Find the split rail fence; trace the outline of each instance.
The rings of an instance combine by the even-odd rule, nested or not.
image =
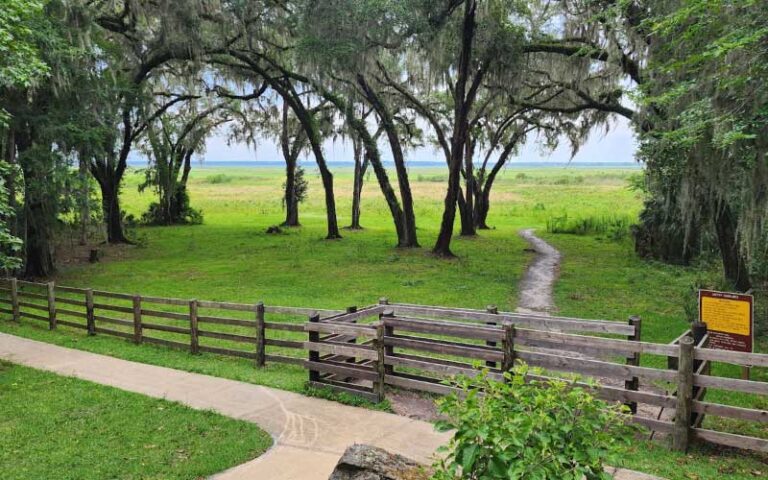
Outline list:
[[[768,411],[705,400],[709,390],[719,393],[718,399],[737,391],[741,397],[758,397],[752,404],[766,404],[768,383],[713,375],[713,363],[768,368],[768,355],[709,349],[705,325],[696,325],[669,345],[641,341],[641,318],[631,316],[627,323],[501,312],[494,307],[479,310],[392,303],[383,298],[378,304],[359,309],[331,310],[179,299],[134,295],[7,279],[0,285],[0,311],[19,321],[29,318],[53,329],[63,326],[84,330],[90,335],[112,335],[133,341],[189,350],[192,354],[210,353],[251,359],[258,368],[270,363],[288,363],[308,369],[310,385],[330,388],[381,401],[391,387],[442,395],[458,391],[448,380],[455,375],[476,375],[485,368],[491,377],[501,380],[518,359],[544,372],[530,377],[546,380],[574,374],[599,380],[597,386],[579,381],[575,384],[592,390],[602,399],[624,403],[631,408],[633,420],[653,431],[669,435],[675,448],[685,450],[692,441],[703,441],[731,447],[768,452],[768,439],[723,431],[703,426],[706,417],[718,417],[761,427],[768,423]]]

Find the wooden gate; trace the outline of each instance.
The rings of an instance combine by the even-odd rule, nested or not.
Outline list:
[[[322,319],[316,314],[311,314],[305,329],[308,333],[308,339],[304,348],[310,352],[306,367],[309,371],[309,385],[313,387],[323,387],[364,397],[377,403],[384,399],[384,362],[383,327],[378,321],[381,309],[378,305],[361,310],[349,309],[346,313]],[[363,319],[375,320],[375,324],[361,324],[357,322]]]

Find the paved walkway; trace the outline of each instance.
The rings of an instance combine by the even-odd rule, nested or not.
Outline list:
[[[215,480],[326,480],[345,448],[354,443],[370,444],[427,463],[435,449],[448,440],[448,435],[435,432],[431,424],[391,414],[353,407],[257,385],[128,361],[48,344],[0,333],[0,359],[158,398],[179,402],[194,408],[212,410],[227,416],[256,423],[276,439],[273,448],[259,458],[216,475]],[[626,480],[652,478],[643,475],[639,476],[621,471],[615,478]]]

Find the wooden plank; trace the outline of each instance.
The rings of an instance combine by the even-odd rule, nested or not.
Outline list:
[[[462,356],[478,360],[484,360],[497,362],[503,360],[503,353],[499,350],[495,350],[487,347],[473,346],[458,343],[419,337],[395,335],[396,336],[384,336],[384,343],[386,346],[406,348],[414,350],[425,351],[435,353]]]
[[[447,395],[461,391],[460,389],[443,384],[438,381],[428,381],[421,379],[414,379],[399,373],[395,375],[386,374],[385,383],[388,385],[411,390],[438,394],[441,395]]]
[[[86,302],[81,300],[71,299],[67,298],[57,297],[57,303],[61,303],[70,305],[81,306],[86,306]]]
[[[0,313],[6,313],[4,314],[14,315],[14,313],[13,309],[1,308],[0,309]]]
[[[56,285],[55,289],[62,292],[69,293],[80,294],[84,295],[86,293],[87,289],[81,288]]]
[[[751,409],[693,400],[693,411],[697,413],[744,420],[753,421],[761,423],[768,423],[768,411],[764,410]]]
[[[322,389],[329,389],[345,393],[363,398],[373,402],[377,402],[377,396],[373,393],[359,386],[352,384],[341,385],[340,382],[328,382],[328,383],[316,381],[311,381],[307,383],[310,387]]]
[[[646,427],[655,432],[670,433],[674,432],[674,424],[670,422],[654,419],[637,415],[630,416],[630,421]]]
[[[304,362],[305,367],[317,371],[324,373],[329,373],[341,375],[345,377],[373,381],[377,380],[377,373],[369,368],[355,367],[353,363],[337,362],[326,362],[328,361],[317,362],[307,361]]]
[[[22,286],[26,286],[40,288],[47,288],[47,284],[46,283],[42,283],[34,282],[23,280],[18,280],[18,285]]]
[[[98,321],[111,324],[124,326],[129,327],[133,327],[133,322],[121,319],[117,319],[110,317],[98,315],[94,315],[93,318]]]
[[[8,299],[0,297],[0,303],[9,304],[13,305],[13,300],[9,298]]]
[[[198,336],[203,337],[214,338],[224,340],[244,343],[255,344],[257,343],[257,339],[253,337],[246,336],[235,334],[216,332],[204,330],[198,330]]]
[[[671,345],[597,337],[563,333],[559,332],[543,331],[520,328],[516,328],[516,334],[518,339],[529,339],[540,340],[556,344],[586,346],[598,349],[605,349],[608,354],[618,353],[622,354],[645,353],[650,354],[676,357],[678,353],[677,347]]]
[[[46,305],[32,303],[19,301],[18,304],[21,307],[29,308],[42,311],[48,312],[48,306]]]
[[[311,308],[293,307],[275,306],[265,305],[265,313],[284,314],[302,316],[309,316],[315,313],[319,314],[321,316],[327,316],[343,314],[346,312],[342,310],[317,309]]]
[[[303,342],[304,349],[314,352],[338,355],[345,355],[351,357],[373,360],[377,360],[377,352],[369,347],[354,346],[347,344],[340,344],[313,342]]]
[[[503,331],[499,328],[491,328],[482,326],[466,325],[448,322],[440,322],[407,317],[382,317],[382,320],[386,326],[390,326],[402,330],[420,333],[427,333],[481,340],[494,340],[501,341],[503,337]]]
[[[186,328],[157,324],[142,322],[142,329],[146,329],[167,332],[171,333],[186,334],[190,334],[190,329]]]
[[[295,341],[265,338],[265,346],[273,346],[278,347],[300,349],[304,349],[304,342],[300,341]]]
[[[169,305],[184,306],[188,306],[189,301],[187,300],[175,298],[154,297],[150,296],[142,296],[142,303],[151,303]]]
[[[63,320],[58,320],[57,324],[70,327],[87,330],[87,325],[77,323]]]
[[[190,319],[188,313],[181,313],[160,311],[141,308],[141,314],[146,316],[178,320],[187,321]],[[142,304],[145,298],[142,297]]]
[[[768,440],[740,435],[709,430],[698,428],[692,430],[695,439],[729,447],[744,449],[766,453],[768,453]]]
[[[330,334],[350,335],[354,337],[358,336],[375,337],[377,329],[367,326],[348,324],[342,324],[321,322],[319,323],[309,323],[304,326],[304,330],[308,332],[314,332]]]
[[[131,333],[123,332],[105,328],[99,327],[95,328],[96,333],[111,335],[133,340],[134,337],[132,331]]]
[[[48,322],[48,318],[49,317],[45,316],[22,311],[18,313],[20,317],[33,319]]]
[[[22,291],[19,291],[18,294],[20,297],[24,297],[37,299],[46,300],[46,302],[48,298],[47,294],[41,294]]]
[[[386,365],[406,367],[414,368],[444,375],[464,375],[472,377],[482,374],[481,370],[469,367],[463,367],[446,363],[437,363],[432,360],[434,359],[418,358],[415,356],[397,355],[386,357],[384,361]],[[488,377],[500,381],[503,377],[499,373],[490,372]]]
[[[231,318],[221,317],[206,316],[198,315],[198,322],[204,323],[221,324],[225,325],[242,326],[251,328],[255,328],[256,322],[252,320],[235,319]],[[300,326],[300,330],[303,331],[303,327]]]
[[[93,290],[93,295],[98,296],[116,299],[131,300],[133,299],[133,295],[120,293],[110,292],[98,290]]]
[[[107,304],[98,303],[94,303],[94,309],[97,309],[113,311],[124,313],[129,313],[133,315],[134,311],[132,307],[119,306]]]
[[[270,354],[265,354],[265,362],[273,362],[289,364],[303,366],[307,360],[301,358]]]
[[[362,309],[344,313],[340,315],[335,316],[332,321],[335,322],[346,322],[351,323],[363,318],[372,317],[377,317],[387,307],[378,305],[373,306]]]
[[[234,356],[249,359],[256,359],[256,354],[252,352],[248,352],[237,350],[206,346],[200,345],[200,351],[228,356]]]
[[[265,322],[264,324],[266,329],[271,330],[287,331],[298,332],[305,332],[305,325],[301,324],[278,323],[274,322]]]
[[[252,312],[256,309],[256,304],[250,304],[234,303],[224,302],[208,301],[198,300],[198,307],[202,308],[206,308],[237,311]]]
[[[665,370],[618,364],[595,360],[534,352],[517,351],[516,356],[531,365],[561,371],[600,376],[607,376],[625,380],[636,376],[648,380],[676,381],[676,372]]]
[[[587,320],[564,317],[552,317],[540,315],[503,312],[492,314],[479,310],[455,309],[451,308],[422,306],[399,304],[392,304],[396,314],[403,313],[448,318],[486,324],[508,322],[518,325],[528,325],[538,329],[574,331],[608,333],[626,336],[634,333],[634,327],[622,323],[603,320]]]
[[[59,308],[57,308],[57,314],[61,314],[87,319],[87,314],[85,313],[71,310]]]
[[[764,395],[768,395],[768,383],[755,381],[737,379],[694,374],[694,385],[696,386],[712,388],[724,390],[735,391]]]
[[[156,338],[143,335],[142,337],[142,341],[147,343],[160,345],[173,348],[185,350],[190,347],[185,343]]]
[[[695,360],[704,360],[715,361],[739,365],[768,367],[768,354],[750,353],[711,349],[709,348],[696,348],[694,354]]]

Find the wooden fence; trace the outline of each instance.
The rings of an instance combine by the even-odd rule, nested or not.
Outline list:
[[[606,400],[626,403],[632,410],[634,420],[653,431],[671,435],[674,447],[683,451],[695,440],[768,453],[768,439],[704,428],[705,417],[722,417],[763,425],[768,423],[768,411],[704,400],[709,390],[741,393],[766,399],[768,383],[712,375],[713,363],[768,368],[768,355],[739,353],[706,348],[708,340],[704,326],[697,326],[668,345],[641,341],[641,319],[631,316],[626,323],[500,312],[494,307],[476,310],[381,302],[363,309],[330,310],[179,299],[124,294],[7,279],[0,288],[0,311],[16,320],[31,319],[54,329],[61,325],[84,330],[90,335],[113,335],[139,343],[152,343],[174,348],[247,358],[258,368],[270,362],[293,364],[308,369],[310,385],[325,386],[379,401],[385,398],[387,386],[445,395],[457,390],[447,380],[456,375],[476,375],[485,367],[493,378],[501,379],[518,359],[544,371],[531,377],[545,379],[575,374],[598,379],[598,386],[575,382]]]

